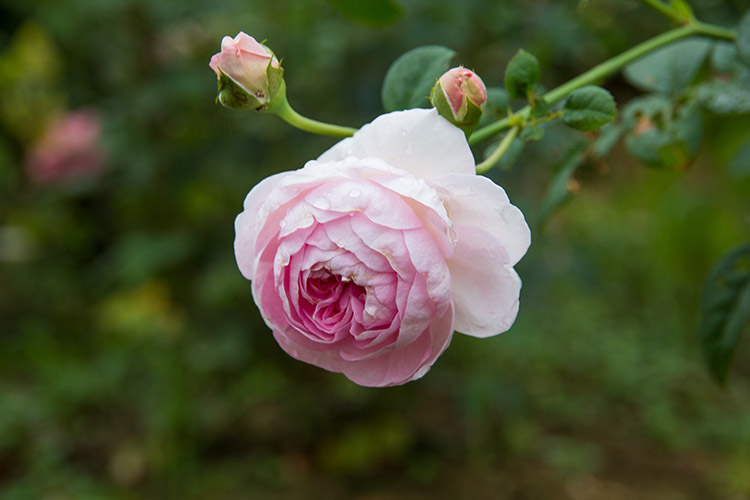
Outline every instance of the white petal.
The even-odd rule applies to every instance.
[[[394,167],[405,170],[420,178],[428,178],[452,172],[470,174],[475,172],[474,159],[463,132],[438,115],[436,109],[412,109],[382,115],[356,132],[352,138],[345,139],[321,155],[318,160],[322,162],[341,161],[348,157],[366,158],[370,157],[379,158]]]
[[[511,204],[504,190],[485,176],[453,174],[447,174],[429,180],[429,184],[437,188],[442,199],[447,205],[451,221],[455,224],[462,224],[480,228],[492,235],[507,251],[510,266],[515,265],[526,252],[530,243],[530,230],[520,210]]]
[[[521,282],[515,271],[507,265],[508,255],[492,235],[476,227],[461,225],[456,226],[459,237],[453,257],[447,262],[451,272],[455,313],[455,330],[471,336],[483,338],[498,334],[508,330],[514,321],[518,311]]]

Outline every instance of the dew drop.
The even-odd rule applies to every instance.
[[[283,227],[287,224],[287,221],[282,219],[279,223],[280,227],[284,228]]]
[[[407,135],[407,130],[402,128],[399,132],[402,137],[406,137]]]
[[[361,192],[359,190],[353,189],[349,194],[350,197],[352,198],[356,198],[360,196]]]
[[[311,204],[316,207],[321,209],[326,210],[330,208],[331,204],[330,200],[327,198],[322,197],[317,199]]]

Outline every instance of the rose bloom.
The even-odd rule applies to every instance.
[[[513,268],[530,244],[530,232],[521,212],[510,203],[503,189],[485,177],[476,175],[474,160],[463,133],[432,110],[416,109],[384,114],[297,171],[281,173],[265,179],[251,190],[236,221],[235,253],[240,270],[252,283],[252,294],[280,346],[294,358],[346,375],[351,380],[366,387],[399,385],[423,376],[450,342],[454,329],[469,336],[488,337],[508,330],[517,315],[521,282]]]
[[[67,113],[54,121],[39,140],[31,148],[27,156],[26,169],[30,178],[37,183],[47,183],[92,177],[100,173],[105,157],[100,144],[101,134],[101,121],[98,113],[94,110],[86,109]]]

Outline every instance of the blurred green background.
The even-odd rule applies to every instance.
[[[233,221],[248,190],[268,174],[300,167],[336,141],[295,131],[275,117],[227,110],[215,104],[216,78],[207,63],[223,37],[242,30],[266,42],[284,61],[290,101],[303,115],[357,127],[381,113],[380,86],[389,64],[408,49],[435,43],[458,50],[457,62],[476,70],[490,86],[501,84],[506,62],[521,45],[538,56],[548,89],[670,26],[666,20],[634,1],[478,0],[401,0],[398,18],[377,23],[347,15],[347,1],[54,0],[0,0],[0,499],[418,499],[750,499],[750,349],[741,344],[728,388],[719,389],[705,370],[696,333],[703,280],[718,257],[747,236],[750,225],[750,129],[746,117],[705,117],[707,128],[698,160],[681,173],[644,168],[618,145],[605,160],[588,162],[576,175],[577,195],[540,230],[532,225],[532,248],[517,268],[524,282],[519,319],[508,333],[483,341],[459,335],[423,380],[390,389],[362,389],[341,376],[293,360],[279,349],[257,311],[233,257]],[[39,183],[27,171],[30,154],[54,116],[77,109],[95,110],[102,119],[101,146],[107,157],[99,174]],[[526,146],[512,170],[491,173],[532,223],[555,167],[576,134],[551,126],[543,141]],[[692,1],[701,20],[732,25],[749,5],[745,0]],[[639,94],[619,76],[605,84],[621,105]]]

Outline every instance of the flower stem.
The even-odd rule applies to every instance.
[[[348,127],[330,124],[314,120],[303,116],[296,112],[289,104],[286,98],[275,107],[271,111],[293,126],[299,129],[316,134],[337,137],[351,137],[357,129]]]
[[[551,104],[564,98],[572,91],[587,85],[591,85],[612,75],[628,64],[656,49],[686,37],[700,35],[729,40],[736,40],[736,32],[717,26],[695,22],[666,32],[642,43],[596,66],[590,70],[546,93],[543,97],[547,103]],[[469,144],[475,144],[511,127],[510,119],[506,118],[482,128],[473,133],[469,140]],[[518,119],[525,120],[529,115],[531,106],[526,106],[513,115]]]
[[[514,125],[505,136],[499,145],[492,153],[489,157],[476,166],[476,173],[480,174],[485,172],[492,168],[502,157],[509,149],[513,141],[517,136],[520,130],[520,125]]]

